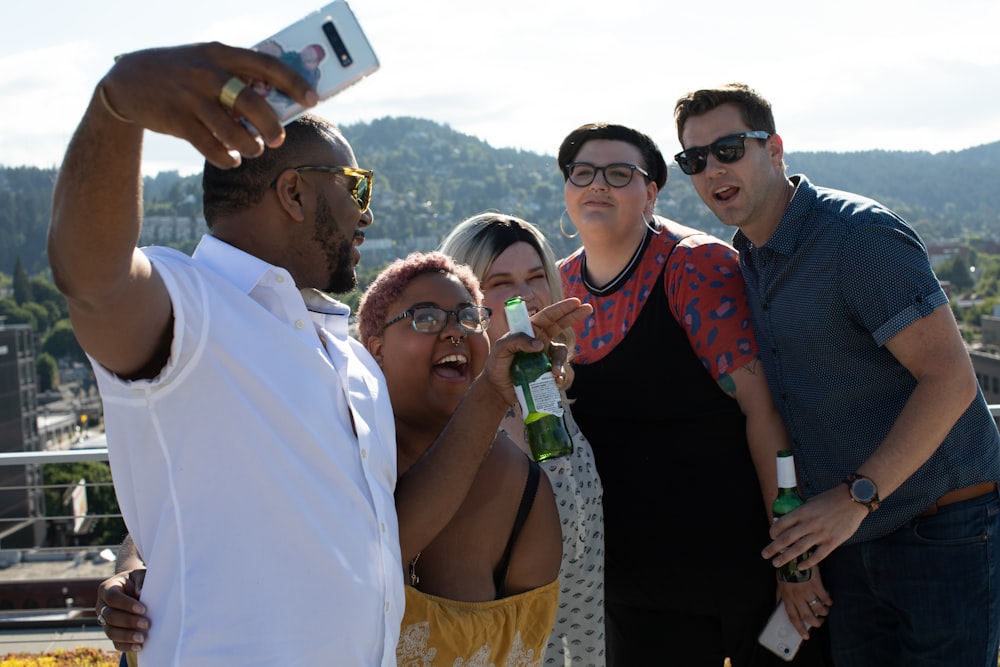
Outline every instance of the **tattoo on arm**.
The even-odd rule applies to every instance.
[[[729,374],[724,374],[718,379],[718,384],[727,395],[736,399],[736,385],[733,377]],[[740,370],[751,375],[756,375],[757,371],[757,366],[759,362],[759,357],[756,357],[740,368]]]

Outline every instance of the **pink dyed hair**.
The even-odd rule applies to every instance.
[[[412,253],[404,258],[395,260],[378,275],[362,296],[358,307],[357,318],[360,342],[366,346],[372,337],[381,335],[384,330],[384,324],[389,316],[388,309],[397,299],[413,279],[423,274],[436,273],[453,276],[458,279],[469,292],[477,306],[482,304],[483,296],[476,276],[468,266],[458,263],[449,256],[436,251],[425,253]]]

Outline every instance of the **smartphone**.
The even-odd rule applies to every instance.
[[[799,649],[803,639],[788,617],[785,607],[784,601],[781,601],[772,614],[759,636],[759,643],[784,660],[789,661],[793,660]],[[807,622],[806,627],[810,627]]]
[[[380,63],[346,0],[335,0],[251,48],[257,51],[275,56],[303,75],[316,89],[320,100],[325,100],[368,76],[380,68]],[[254,91],[267,99],[283,124],[287,124],[305,112],[305,108],[265,81],[253,80],[250,85]]]

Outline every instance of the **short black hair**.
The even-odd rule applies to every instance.
[[[583,145],[590,140],[608,140],[625,142],[638,148],[645,163],[645,169],[649,174],[649,178],[661,191],[666,184],[668,176],[666,162],[659,148],[651,138],[635,129],[620,125],[604,123],[589,123],[576,128],[564,139],[559,149],[557,161],[566,181],[569,177],[568,164],[572,163]]]
[[[325,119],[306,113],[285,126],[285,139],[281,146],[274,148],[266,148],[260,156],[252,158],[244,158],[240,166],[230,169],[220,169],[206,161],[203,170],[203,211],[208,227],[211,228],[218,217],[233,215],[258,204],[277,177],[286,169],[297,165],[296,160],[305,148],[320,142],[327,145],[341,136],[339,130]]]

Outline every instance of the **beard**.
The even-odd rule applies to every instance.
[[[350,239],[342,233],[325,196],[320,194],[318,198],[316,215],[315,240],[323,250],[329,269],[329,274],[326,287],[319,288],[323,291],[336,294],[344,294],[353,291],[358,285],[353,262],[353,233]]]

